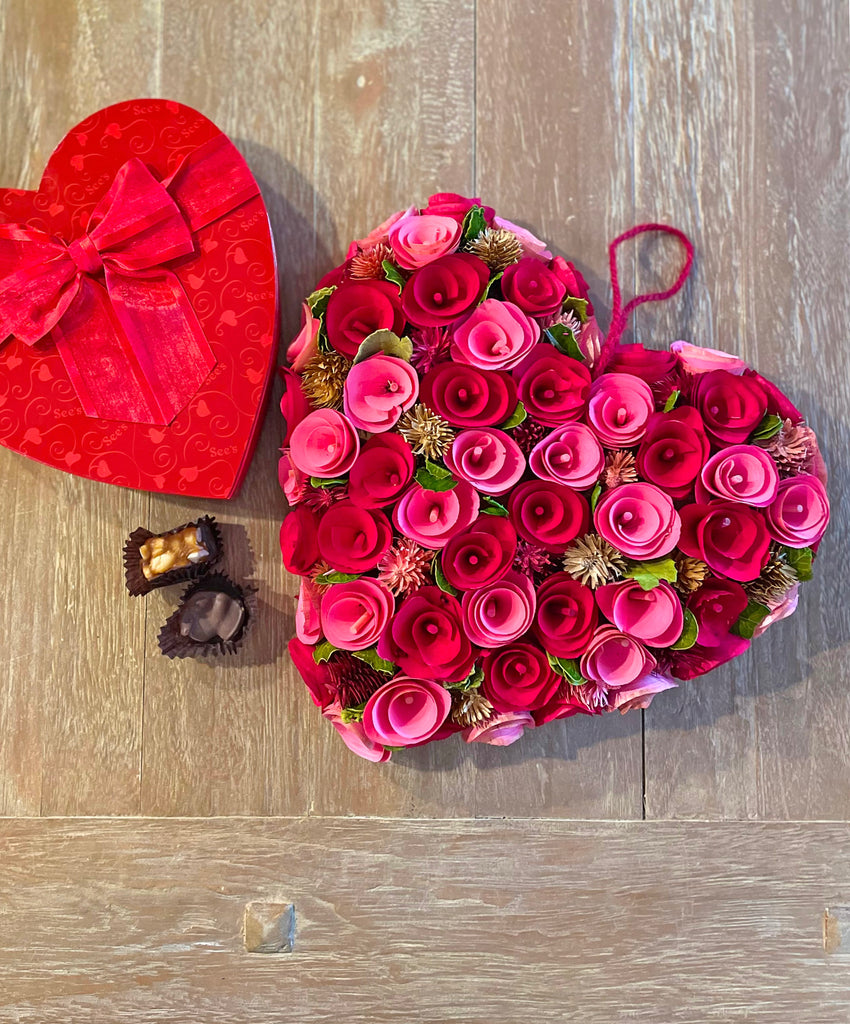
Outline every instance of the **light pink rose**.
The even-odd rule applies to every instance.
[[[337,411],[329,409],[318,409],[308,414],[293,431],[290,443],[290,458],[297,469],[309,476],[325,479],[333,479],[341,476],[350,470],[359,452],[359,439],[352,423]]]
[[[445,463],[454,475],[472,484],[478,491],[495,496],[506,494],[519,480],[525,471],[525,458],[517,443],[504,431],[488,428],[472,428],[460,432],[456,437],[450,450],[445,453]]]
[[[438,731],[445,721],[451,708],[451,696],[445,688],[433,680],[417,679],[398,674],[377,690],[369,699],[364,709],[363,726],[366,736],[374,742],[395,747],[405,747],[426,742]]]
[[[421,215],[409,211],[406,215],[394,223],[388,232],[389,240],[399,266],[408,270],[414,270],[442,256],[454,251],[457,247],[461,236],[461,225],[455,218],[431,214]]]
[[[394,598],[387,588],[375,580],[367,577],[363,577],[344,583],[331,585],[321,597],[321,623],[324,636],[333,646],[343,650],[355,651],[364,650],[375,645],[390,619],[395,607]]]
[[[648,384],[638,377],[627,373],[605,373],[598,377],[591,385],[588,403],[587,418],[592,428],[604,446],[616,448],[626,448],[636,445],[644,435],[649,418],[655,410],[654,397]]]
[[[736,356],[714,349],[695,346],[682,340],[671,343],[671,350],[677,354],[684,369],[693,374],[699,374],[718,369],[725,369],[730,373],[738,376],[743,374],[748,368],[748,364]]]
[[[395,223],[404,217],[413,215],[417,213],[416,208],[412,206],[406,210],[397,211],[374,229],[364,238],[352,242],[347,255],[347,259],[351,258],[360,250],[365,250],[379,244],[388,244],[390,229]]]
[[[681,635],[683,627],[683,612],[681,603],[676,593],[668,583],[663,582],[651,590],[644,591],[636,580],[628,579],[620,582],[599,586],[595,592],[596,601],[604,616],[621,631],[653,647],[668,647],[677,641]]]
[[[419,380],[415,369],[403,359],[378,353],[351,367],[344,385],[344,413],[355,427],[370,433],[379,433],[392,429],[403,413],[415,404],[419,391]]]
[[[463,736],[467,743],[478,742],[498,746],[508,746],[520,739],[526,728],[534,728],[534,720],[529,711],[511,711],[500,713],[492,714],[490,718],[471,728],[464,731]]]
[[[302,316],[304,323],[299,333],[287,349],[286,358],[294,372],[300,374],[311,357],[318,353],[317,339],[321,321],[313,317],[309,304],[305,302],[302,307]]]
[[[509,369],[520,363],[529,353],[536,343],[540,332],[539,325],[513,303],[488,298],[455,325],[453,333],[452,355],[455,360],[484,369],[495,370]]]
[[[611,626],[604,625],[597,628],[591,639],[587,650],[580,660],[580,669],[582,676],[589,680],[597,682],[610,689],[615,689],[633,684],[647,675],[657,666],[655,660],[640,642]]]
[[[493,220],[494,227],[509,231],[516,235],[522,245],[523,255],[536,257],[547,261],[552,259],[552,254],[548,249],[543,241],[537,237],[527,229],[513,223],[496,215]]]
[[[536,606],[535,589],[531,580],[526,576],[513,571],[506,574],[501,580],[477,590],[464,593],[462,600],[464,623],[468,637],[477,646],[488,648],[500,647],[519,638],[531,627]]]
[[[302,577],[296,607],[295,624],[297,637],[306,645],[315,645],[322,636],[320,613],[320,605],[322,593],[321,588],[308,577]]]
[[[701,471],[701,477],[696,489],[696,502],[707,503],[715,498],[737,501],[755,507],[763,507],[771,504],[776,496],[779,483],[779,477],[775,462],[765,450],[755,445],[732,445],[723,449],[710,458]]]
[[[366,734],[362,722],[353,721],[346,723],[342,721],[340,704],[335,702],[322,711],[323,716],[331,722],[345,744],[352,752],[369,761],[376,763],[383,763],[390,759],[391,752],[369,738]]]
[[[780,600],[774,603],[769,613],[754,630],[754,637],[757,637],[763,633],[773,624],[793,614],[798,604],[800,584],[796,582]]]
[[[830,509],[825,488],[818,478],[812,475],[800,475],[782,480],[779,484],[775,499],[766,509],[767,528],[773,538],[786,546],[798,548],[811,546],[821,539],[829,523]]]
[[[654,485],[640,482],[621,485],[604,494],[597,505],[594,514],[594,523],[601,536],[629,557],[641,560],[655,559],[668,554],[677,544],[681,531],[681,521],[670,497]]]
[[[633,709],[644,709],[649,707],[655,694],[671,688],[675,688],[679,685],[670,677],[660,673],[654,672],[635,683],[611,691],[608,696],[610,708],[618,710],[623,714]]]
[[[452,536],[469,526],[477,518],[480,502],[478,492],[466,481],[460,481],[454,489],[439,492],[424,489],[420,484],[414,483],[397,504],[393,512],[393,522],[401,534],[414,540],[422,546],[434,550],[442,549]]]
[[[586,425],[578,423],[567,423],[555,429],[532,449],[529,458],[529,467],[538,478],[564,484],[576,490],[584,490],[594,485],[605,465],[604,452],[595,435]]]
[[[279,482],[289,506],[294,506],[304,499],[309,481],[308,476],[299,470],[293,463],[288,449],[282,449],[282,454],[278,463]]]

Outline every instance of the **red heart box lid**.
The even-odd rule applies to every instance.
[[[215,499],[232,497],[238,490],[254,450],[268,394],[277,345],[278,301],[276,262],[267,211],[253,176],[228,138],[202,114],[177,102],[152,99],[123,102],[101,110],[74,127],[51,155],[38,190],[0,189],[0,314],[9,309],[8,299],[44,322],[42,280],[64,272],[62,287],[54,286],[47,322],[74,289],[97,296],[102,317],[121,319],[126,295],[136,306],[135,348],[129,355],[140,392],[152,390],[155,413],[120,412],[135,401],[106,387],[91,401],[102,337],[87,318],[84,302],[76,300],[43,337],[34,340],[23,327],[0,345],[0,444],[47,465],[86,477],[136,489]],[[192,326],[192,344],[163,342],[176,334],[159,330],[162,280],[169,280],[174,306]],[[21,286],[21,239],[43,252],[38,281]],[[163,215],[174,220],[152,268],[149,239],[162,226]],[[144,346],[158,347],[160,363],[152,368]],[[130,243],[127,222],[143,223]],[[0,315],[0,341],[11,321]],[[153,196],[150,215],[139,196]],[[96,409],[116,409],[106,418],[91,413]],[[157,196],[164,196],[169,213],[162,214]],[[111,227],[102,210],[112,202]],[[162,404],[156,402],[157,386],[166,393]],[[77,335],[66,328],[75,317]]]

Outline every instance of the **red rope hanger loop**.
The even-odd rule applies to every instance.
[[[633,310],[644,303],[665,300],[676,294],[683,286],[692,268],[694,256],[694,247],[689,238],[680,230],[660,223],[645,223],[634,227],[614,239],[609,245],[609,264],[613,298],[612,318],[603,348],[609,355],[617,345]],[[641,234],[655,232],[671,235],[679,241],[685,250],[686,257],[680,273],[672,286],[664,291],[641,294],[632,299],[623,308],[619,280],[616,252],[621,244]]]

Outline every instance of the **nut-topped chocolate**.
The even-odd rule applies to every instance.
[[[142,571],[146,579],[150,580],[166,572],[205,561],[210,558],[210,550],[204,543],[202,526],[193,524],[176,531],[152,537],[140,546],[139,551]]]
[[[220,532],[213,516],[203,516],[194,522],[185,524],[171,530],[158,533],[140,527],[131,534],[124,546],[124,560],[127,590],[134,596],[147,593],[153,589],[200,578],[220,557],[222,545]]]

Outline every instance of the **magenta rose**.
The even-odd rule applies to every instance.
[[[769,505],[776,497],[779,480],[776,464],[765,450],[753,445],[734,445],[723,449],[709,459],[703,469],[696,490],[696,500],[700,503],[707,503],[716,498],[741,502],[751,506],[762,507]]]
[[[379,656],[400,666],[404,672],[414,676],[451,682],[463,681],[472,671],[476,653],[463,627],[462,607],[455,598],[434,586],[425,586],[404,599],[378,644]]]
[[[710,447],[699,413],[691,406],[682,406],[665,413],[654,413],[648,420],[645,434],[636,457],[636,466],[641,477],[665,491],[676,500],[684,498],[691,492],[709,454]]]
[[[684,506],[680,511],[682,528],[679,546],[686,555],[703,559],[717,574],[742,582],[754,580],[765,566],[769,556],[770,538],[764,516],[759,512],[737,503],[726,501],[716,501],[710,504],[696,504]]]
[[[325,638],[336,648],[353,651],[366,649],[375,645],[393,613],[395,605],[394,599],[386,587],[371,578],[363,577],[349,582],[332,585],[322,594],[320,611],[322,627]]]
[[[594,521],[597,530],[602,537],[629,557],[641,560],[656,559],[669,553],[677,544],[681,528],[680,518],[669,495],[652,484],[642,482],[621,485],[603,495],[595,508]]]
[[[470,365],[462,365],[448,362],[439,364],[428,371],[420,382],[420,400],[454,427],[476,427],[497,425],[507,420],[517,406],[517,388],[513,379],[508,373],[484,370]]]
[[[495,215],[492,226],[509,231],[517,237],[521,245],[523,255],[531,256],[544,261],[552,260],[552,254],[541,239],[537,238],[531,231],[504,218]]]
[[[314,646],[306,644],[296,637],[289,641],[288,650],[293,663],[300,674],[308,690],[313,703],[318,707],[325,708],[332,704],[336,697],[336,691],[330,671],[325,663],[317,664],[313,656]]]
[[[589,296],[589,288],[583,276],[573,264],[560,256],[557,256],[549,262],[549,267],[564,284],[567,296],[587,300]],[[587,308],[587,315],[593,317],[593,306],[588,301]]]
[[[560,686],[560,677],[552,670],[544,651],[530,643],[516,642],[491,652],[483,661],[484,679],[481,690],[497,712],[529,711],[541,708],[551,700]]]
[[[454,253],[434,260],[414,272],[403,289],[401,300],[404,314],[411,323],[419,327],[442,326],[449,324],[465,315],[475,307],[489,279],[489,270],[486,264],[477,257],[466,253]]]
[[[750,641],[733,634],[727,634],[718,645],[707,647],[698,643],[688,650],[672,652],[670,673],[680,680],[689,680],[704,674],[744,653],[750,647]]]
[[[362,721],[350,721],[344,722],[342,718],[342,709],[337,701],[322,711],[323,716],[329,721],[345,744],[353,753],[373,763],[383,763],[391,758],[391,751],[385,748],[381,744],[373,742],[366,734]]]
[[[469,483],[482,493],[498,496],[507,493],[518,481],[525,471],[525,457],[516,442],[506,432],[489,428],[471,428],[459,433],[444,457],[447,466],[455,476]]]
[[[767,525],[771,535],[782,544],[796,548],[812,546],[821,539],[829,523],[830,507],[824,486],[818,478],[812,475],[801,475],[783,480],[778,487],[776,497],[766,510]]]
[[[671,350],[677,357],[682,368],[687,372],[694,375],[698,375],[718,369],[723,369],[735,375],[740,375],[748,369],[748,364],[736,356],[714,349],[696,346],[684,341],[674,341],[671,345]]]
[[[294,373],[300,374],[311,357],[318,353],[318,335],[322,320],[313,318],[311,308],[305,301],[302,305],[302,326],[300,332],[287,348],[286,359]]]
[[[684,623],[682,606],[676,593],[669,584],[663,582],[651,590],[643,590],[636,580],[629,579],[601,586],[595,590],[596,601],[602,613],[617,629],[653,647],[669,647],[677,641],[682,633]]]
[[[410,363],[398,358],[378,353],[354,365],[349,371],[344,384],[344,413],[356,428],[371,433],[378,433],[393,429],[403,412],[411,408],[416,401],[419,391],[418,375]]]
[[[280,409],[284,422],[284,434],[282,446],[286,447],[290,442],[294,430],[310,412],[311,408],[310,404],[303,392],[300,377],[287,368],[280,368],[279,372],[282,380],[284,389],[280,404]]]
[[[284,449],[278,463],[278,479],[287,502],[291,506],[295,506],[305,498],[309,484],[309,478],[293,464],[288,449]]]
[[[284,565],[288,571],[298,575],[306,575],[319,558],[318,534],[319,518],[308,506],[300,505],[287,513],[280,530],[280,544]]]
[[[538,478],[563,484],[576,490],[582,490],[592,487],[599,477],[605,465],[604,452],[593,432],[586,425],[578,423],[567,423],[555,429],[533,448],[529,456],[529,467]]]
[[[507,370],[519,364],[529,353],[536,343],[539,336],[539,326],[517,306],[510,302],[503,302],[489,297],[463,319],[456,324],[453,331],[452,355],[456,361],[489,370]]]
[[[396,221],[389,229],[388,237],[398,265],[407,270],[414,270],[456,249],[460,240],[461,226],[454,218],[430,214],[421,215],[409,214]]]
[[[696,379],[693,390],[693,400],[701,415],[707,432],[712,440],[721,445],[743,444],[761,422],[767,409],[767,397],[763,387],[752,377],[743,375],[737,376],[724,369],[717,369],[699,375]]]
[[[438,193],[429,197],[427,206],[422,210],[422,214],[431,214],[451,217],[462,223],[466,215],[475,205],[482,208],[485,220],[488,224],[493,220],[495,212],[491,207],[483,206],[479,197],[469,198],[456,193]]]
[[[564,681],[555,692],[551,699],[541,707],[531,710],[536,725],[540,726],[551,721],[565,719],[578,714],[592,715],[599,714],[604,710],[603,706],[590,707],[584,699],[585,687],[569,685]]]
[[[656,666],[655,659],[639,641],[612,626],[602,625],[596,629],[580,662],[580,669],[582,676],[607,688],[614,689],[631,685],[649,674]]]
[[[553,553],[562,554],[573,540],[587,532],[590,520],[590,509],[587,501],[583,496],[560,484],[545,480],[531,480],[520,484],[511,494],[508,505],[511,519],[519,535]]]
[[[397,504],[393,513],[393,521],[399,532],[427,548],[437,550],[443,548],[451,537],[471,524],[477,517],[480,505],[479,495],[471,485],[461,480],[454,489],[440,492],[425,489],[415,482]]]
[[[322,588],[307,577],[301,577],[299,592],[296,604],[295,622],[296,636],[306,644],[315,645],[321,639],[321,630],[320,607]]]
[[[696,619],[698,627],[697,642],[705,647],[713,647],[723,641],[748,605],[748,597],[742,586],[734,581],[709,578],[700,588],[688,597],[687,606]]]
[[[306,475],[324,479],[333,479],[342,476],[352,468],[359,451],[359,439],[352,423],[335,409],[316,409],[300,422],[293,432],[290,442],[290,457],[294,465]]]
[[[678,365],[677,356],[672,351],[647,349],[640,343],[619,345],[608,365],[608,370],[612,372],[628,374],[638,377],[651,386],[664,378],[674,374]]]
[[[371,695],[365,706],[362,721],[365,735],[374,742],[394,747],[405,747],[426,742],[436,734],[447,718],[451,707],[451,696],[445,688],[431,679],[412,678],[405,675],[396,675]]]
[[[400,335],[404,327],[404,320],[397,286],[388,281],[378,280],[355,280],[342,283],[330,296],[325,317],[328,338],[333,348],[349,359],[353,359],[363,341],[375,331],[385,329]]]
[[[507,301],[514,304],[526,314],[537,317],[550,316],[560,311],[567,292],[566,283],[544,263],[533,257],[523,257],[518,262],[508,266],[504,271],[501,281],[502,294]]]
[[[383,507],[392,503],[400,496],[412,479],[415,462],[410,446],[397,434],[384,433],[370,439],[362,448],[350,472],[349,479],[349,497],[356,505],[366,508]]]
[[[450,538],[444,548],[440,563],[446,580],[455,587],[464,591],[476,590],[494,583],[505,575],[511,567],[517,549],[517,535],[512,523],[504,517],[486,514],[478,516],[475,522]]]
[[[622,373],[604,373],[592,383],[589,394],[587,418],[590,425],[604,446],[615,448],[627,448],[636,445],[644,435],[648,421],[655,408],[655,401],[649,385],[638,377]]]
[[[550,344],[540,343],[534,347],[528,358],[513,371],[519,382],[519,396],[530,416],[546,426],[555,426],[580,419],[584,411],[591,384],[590,372],[584,364],[557,351]]]
[[[575,658],[582,654],[598,622],[598,612],[592,589],[571,578],[566,572],[558,572],[547,578],[538,588],[536,620],[532,628],[540,643],[547,652],[557,657]]]
[[[511,711],[492,715],[488,719],[464,731],[463,735],[466,742],[479,742],[497,746],[508,746],[520,739],[526,728],[534,728],[534,719],[528,711]]]
[[[462,607],[467,634],[475,645],[485,648],[495,648],[518,639],[531,627],[535,609],[535,589],[530,579],[512,570],[499,580],[484,587],[464,594],[462,600]]]
[[[392,529],[385,515],[378,510],[361,508],[348,499],[334,504],[323,513],[318,530],[318,544],[321,557],[335,570],[346,573],[361,573],[374,569],[389,547],[392,539]]]

